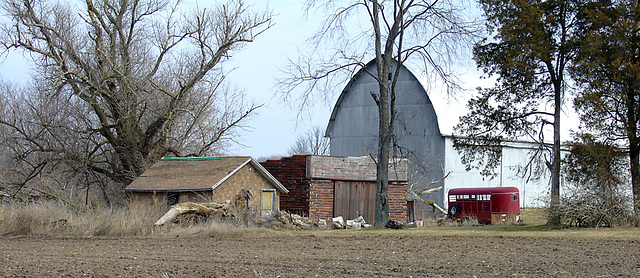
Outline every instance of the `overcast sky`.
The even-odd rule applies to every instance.
[[[303,15],[303,1],[285,0],[271,0],[268,5],[274,14],[273,19],[274,26],[235,54],[230,61],[225,64],[225,68],[234,70],[230,72],[228,80],[246,91],[249,98],[264,105],[253,119],[247,123],[248,130],[242,133],[242,137],[237,139],[246,146],[235,146],[230,151],[229,155],[248,155],[258,158],[285,155],[294,143],[298,135],[303,134],[314,126],[326,127],[333,106],[344,84],[340,85],[327,101],[317,100],[311,112],[300,118],[296,108],[285,105],[276,91],[275,85],[277,80],[283,76],[280,70],[285,67],[288,57],[295,58],[301,50],[307,47],[306,41],[318,28],[323,18],[320,13],[307,17]],[[408,65],[409,69],[420,79],[425,86],[434,105],[442,133],[450,134],[459,117],[466,112],[464,104],[476,87],[492,85],[490,81],[481,80],[470,57],[463,61],[459,74],[463,76],[464,86],[470,90],[468,96],[461,96],[457,99],[448,98],[438,85],[429,85],[425,77],[424,69]],[[26,81],[28,77],[28,67],[20,55],[11,55],[0,61],[0,76],[5,79]],[[266,2],[258,0],[246,0],[257,8],[266,8]]]

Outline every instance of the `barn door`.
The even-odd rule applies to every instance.
[[[362,215],[366,222],[372,224],[374,223],[375,215],[375,183],[338,181],[335,183],[334,194],[334,217],[341,216],[346,220],[358,218],[357,217]]]

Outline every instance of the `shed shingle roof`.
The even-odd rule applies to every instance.
[[[233,156],[231,157],[187,158],[166,158],[161,160],[149,168],[139,177],[130,184],[125,190],[130,192],[173,191],[197,191],[212,190],[247,163],[251,163],[259,172],[277,188],[284,193],[289,192],[258,163],[250,157],[246,156]]]

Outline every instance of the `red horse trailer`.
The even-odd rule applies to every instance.
[[[485,187],[483,188],[458,188],[450,189],[448,195],[448,216],[455,219],[475,218],[480,223],[486,224],[513,223],[520,221],[519,190],[515,187]]]

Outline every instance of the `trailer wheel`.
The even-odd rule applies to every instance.
[[[451,216],[456,216],[454,215],[458,213],[461,212],[461,210],[459,206],[458,205],[454,205],[450,207],[449,212]]]

